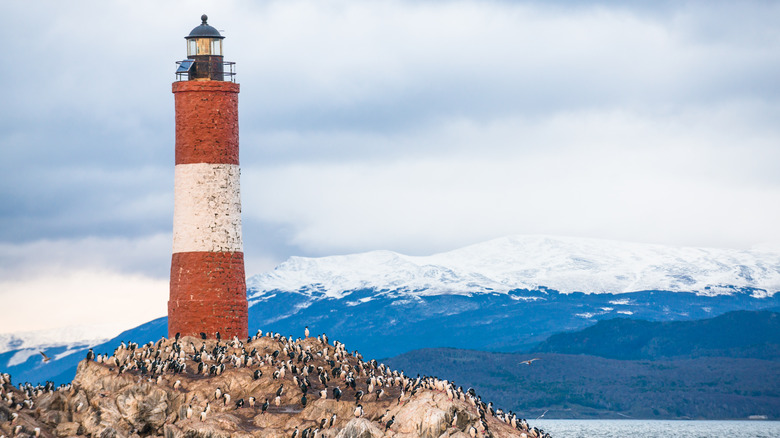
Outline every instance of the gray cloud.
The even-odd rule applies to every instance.
[[[680,244],[749,246],[762,240],[780,240],[773,225],[780,217],[774,206],[778,190],[779,96],[780,5],[766,2],[367,2],[141,2],[127,3],[3,3],[0,10],[10,21],[0,32],[10,44],[5,55],[20,67],[0,71],[5,104],[0,110],[0,240],[14,247],[100,240],[91,250],[107,255],[127,244],[170,233],[172,212],[173,140],[173,62],[185,56],[184,37],[206,11],[212,24],[225,31],[225,58],[238,62],[246,248],[250,269],[266,269],[290,255],[318,255],[383,247],[424,254],[508,233],[545,232]],[[165,278],[165,269],[119,257],[108,268]],[[166,251],[160,263],[167,264],[167,248],[146,244],[148,251]],[[83,259],[86,265],[103,266],[97,257]]]

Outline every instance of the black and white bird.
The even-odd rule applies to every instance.
[[[89,361],[93,361],[95,358],[95,354],[92,348],[90,348],[86,356],[86,360]]]
[[[388,421],[386,425],[385,432],[394,424],[395,420],[395,416],[391,416],[393,417]]]
[[[262,412],[260,413],[264,414],[268,408],[269,406],[269,401],[267,397],[265,400],[265,401],[262,406],[261,409]]]
[[[283,393],[284,389],[284,384],[281,384],[279,388],[277,389],[276,394],[279,398]]]
[[[381,425],[383,423],[387,420],[387,416],[389,415],[389,409],[386,409],[386,412],[379,417],[378,421]]]
[[[301,398],[300,402],[301,402],[302,407],[305,408],[307,404],[307,400],[306,395],[305,393]]]

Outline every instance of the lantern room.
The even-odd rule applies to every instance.
[[[222,40],[225,36],[221,36],[218,30],[207,23],[208,18],[205,14],[201,16],[202,23],[191,31],[189,35],[184,38],[187,40],[187,54],[188,58],[205,55],[212,56],[222,56]]]
[[[224,81],[226,75],[232,82],[234,74],[233,70],[234,62],[224,62],[222,42],[224,38],[217,29],[207,23],[208,18],[205,14],[201,16],[202,23],[191,31],[185,38],[187,42],[187,60],[176,62],[179,66],[176,72],[177,80],[211,80]],[[225,72],[225,66],[230,68]]]

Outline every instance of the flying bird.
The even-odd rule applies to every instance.
[[[531,365],[531,363],[537,360],[540,360],[540,358],[533,358],[528,360],[522,361],[518,364],[522,364]]]
[[[43,351],[39,351],[39,352],[42,356],[43,357],[42,361],[45,363],[49,362],[52,359],[46,355]]]

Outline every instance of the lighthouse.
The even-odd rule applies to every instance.
[[[224,35],[207,23],[208,16],[202,15],[202,22],[185,37],[187,45],[187,59],[177,62],[176,80],[172,87],[175,101],[175,182],[172,256],[168,310],[168,331],[170,338],[176,334],[198,336],[203,333],[212,338],[219,332],[224,337],[246,338],[248,331],[246,288],[242,234],[240,187],[238,113],[239,84],[235,83],[234,63],[224,61],[222,52]]]

